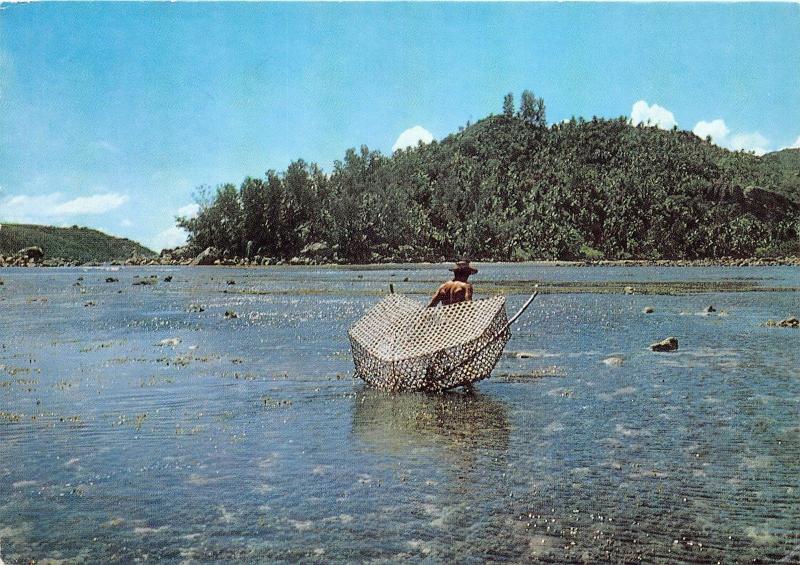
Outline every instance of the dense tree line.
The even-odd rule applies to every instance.
[[[284,172],[268,171],[264,178],[246,178],[239,187],[229,184],[199,191],[200,212],[195,218],[178,218],[178,224],[186,229],[193,252],[211,245],[239,256],[254,254],[286,259],[299,255],[308,244],[317,243],[316,251],[329,260],[349,262],[436,260],[467,256],[475,260],[502,260],[604,258],[697,258],[791,253],[799,250],[800,214],[796,199],[771,191],[783,189],[782,174],[765,166],[765,160],[748,153],[726,151],[688,132],[630,125],[627,119],[574,119],[547,127],[544,101],[525,90],[517,112],[511,93],[504,98],[502,115],[492,115],[438,142],[398,151],[390,157],[364,147],[348,150],[329,174],[302,160],[293,161]]]

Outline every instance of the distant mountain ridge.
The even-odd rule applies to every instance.
[[[156,256],[153,251],[132,240],[112,236],[93,229],[75,226],[69,227],[58,227],[41,225],[0,223],[0,255],[12,255],[25,247],[38,246],[43,250],[45,258],[56,258],[80,262],[103,262],[128,259],[133,255],[148,257]]]

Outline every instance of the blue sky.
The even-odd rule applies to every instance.
[[[296,157],[317,162],[327,170],[349,148],[364,144],[387,153],[407,128],[440,139],[467,122],[501,111],[503,94],[529,88],[545,99],[550,123],[574,116],[618,116],[710,134],[719,145],[762,152],[800,145],[800,4],[272,4],[5,4],[0,11],[0,220],[90,226],[158,248],[179,243],[183,234],[173,226],[178,211],[191,212],[192,195],[197,185],[240,181],[247,175],[263,175],[268,168],[283,170]]]

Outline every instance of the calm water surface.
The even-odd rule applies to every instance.
[[[0,292],[0,548],[7,564],[47,559],[97,563],[155,559],[174,562],[403,560],[480,562],[488,561],[800,562],[800,332],[763,326],[765,321],[800,313],[800,268],[593,268],[499,265],[481,267],[475,287],[510,284],[509,311],[517,309],[534,283],[568,283],[725,282],[777,289],[770,292],[710,292],[670,295],[577,292],[541,295],[518,325],[492,378],[479,384],[475,395],[388,394],[366,390],[353,378],[346,330],[393,282],[397,291],[428,294],[447,273],[442,267],[201,269],[165,268],[2,270]],[[647,345],[672,334],[681,340],[678,353],[650,353]],[[160,281],[152,286],[131,284],[154,273]],[[612,355],[622,357],[622,365],[602,362]],[[717,313],[699,314],[712,303]]]

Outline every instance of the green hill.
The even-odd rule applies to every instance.
[[[12,255],[23,248],[31,246],[41,247],[46,258],[59,258],[72,261],[87,262],[94,261],[103,262],[119,259],[126,259],[135,254],[142,256],[155,256],[154,252],[131,240],[111,236],[92,229],[75,226],[66,228],[37,225],[3,223],[0,229],[0,255]]]
[[[773,175],[776,190],[800,203],[800,148],[786,149],[766,154],[761,158],[766,172]]]
[[[349,150],[329,174],[301,160],[292,162],[285,172],[269,171],[265,178],[246,178],[239,187],[228,183],[205,195],[197,217],[178,221],[189,233],[189,244],[196,252],[211,245],[242,257],[247,252],[288,259],[302,253],[305,245],[316,242],[324,260],[354,262],[439,260],[468,256],[474,260],[589,259],[686,259],[786,255],[800,253],[800,199],[797,188],[799,151],[790,150],[759,157],[750,153],[729,151],[686,131],[631,125],[627,119],[576,119],[548,126],[542,118],[509,113],[489,116],[438,141],[386,155],[365,148]]]

